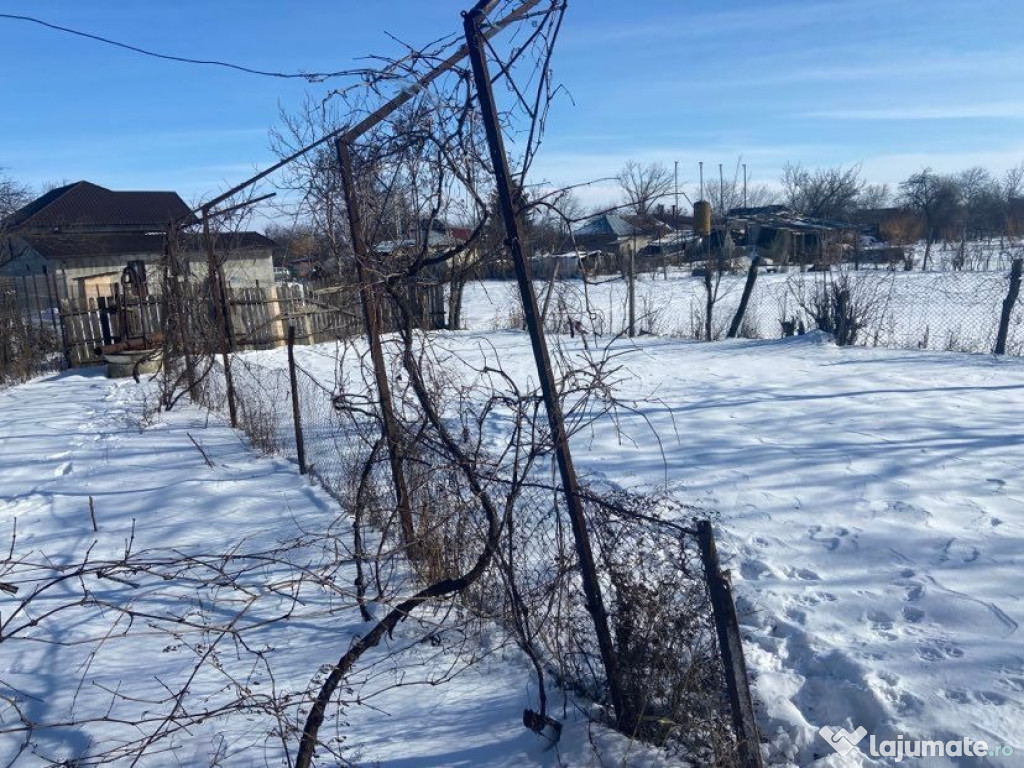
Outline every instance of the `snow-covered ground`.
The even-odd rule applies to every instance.
[[[355,570],[333,547],[352,541],[345,519],[332,499],[299,476],[294,463],[256,456],[238,433],[193,407],[145,417],[147,386],[105,379],[98,368],[44,378],[0,392],[0,524],[12,556],[0,573],[0,582],[17,586],[18,594],[0,594],[0,765],[87,765],[135,752],[149,734],[163,733],[145,750],[139,766],[286,766],[285,748],[294,760],[302,698],[322,665],[331,665],[368,626],[361,621],[351,593]],[[448,630],[426,610],[423,625],[407,621],[379,651],[366,656],[342,696],[349,703],[325,724],[323,736],[337,739],[347,760],[384,767],[599,765],[598,752],[615,765],[631,754],[639,765],[663,765],[657,756],[598,726],[590,726],[572,703],[561,743],[554,750],[521,726],[521,712],[531,701],[531,672],[516,650],[475,641],[464,648],[457,625]],[[130,566],[95,569],[102,561],[122,561],[131,541]],[[34,590],[54,579],[54,583],[20,611],[17,606]],[[77,578],[75,565],[91,561],[94,570]],[[92,497],[98,531],[93,531],[88,503]],[[479,657],[471,667],[462,664],[461,653]],[[459,672],[443,686],[427,683]],[[181,693],[178,709],[167,698]],[[421,643],[431,633],[439,642]]]
[[[720,511],[719,546],[738,596],[755,697],[771,763],[805,766],[888,765],[893,760],[866,756],[867,738],[846,758],[835,755],[818,733],[820,727],[864,728],[876,738],[977,739],[1024,748],[1024,661],[1021,571],[1024,548],[1024,441],[1018,425],[1024,397],[1024,360],[963,354],[838,347],[814,334],[789,340],[699,343],[653,338],[615,342],[621,395],[632,407],[577,434],[573,446],[580,471],[613,487],[669,489],[680,501]],[[136,549],[171,546],[221,551],[233,546],[254,551],[328,527],[338,514],[333,501],[301,480],[288,462],[254,457],[232,431],[190,409],[160,415],[152,425],[140,424],[137,385],[74,372],[0,392],[0,486],[5,524],[18,517],[17,552],[35,550],[69,563],[97,539],[97,554],[121,551],[136,519]],[[585,726],[577,720],[568,729],[560,753],[548,752],[518,722],[530,695],[530,674],[517,653],[504,649],[446,685],[397,688],[369,702],[383,711],[351,705],[343,715],[347,755],[386,766],[656,764],[632,747],[599,734],[618,756],[601,762],[591,753]],[[153,638],[139,632],[112,641],[89,667],[91,646],[3,642],[0,669],[4,697],[20,696],[34,718],[59,720],[74,712],[101,713],[112,697],[99,686],[153,696],[147,685],[188,671],[196,655],[153,652]],[[362,625],[346,592],[308,583],[307,615],[269,628],[263,642],[274,649],[278,690],[304,691],[317,665],[334,661]],[[528,341],[521,331],[474,331],[431,334],[430,344],[453,372],[487,358],[523,381],[532,375]],[[275,763],[281,756],[260,712],[227,730],[235,765]],[[33,735],[44,755],[72,756],[97,738],[118,735],[112,723]],[[330,346],[298,349],[299,363],[331,386],[336,376]],[[94,634],[109,625],[109,617],[88,614],[86,605],[71,626],[53,624],[69,638]],[[179,762],[203,763],[221,725],[211,720]],[[968,758],[905,760],[915,765],[1014,765],[1020,756],[975,761]],[[81,691],[61,689],[62,674],[70,668],[88,681]],[[282,366],[281,350],[246,355],[259,365]],[[318,551],[305,540],[293,550],[300,562],[316,561]],[[0,732],[3,757],[18,749],[17,737]],[[94,496],[100,531],[91,533],[87,496]],[[187,434],[207,449],[215,466],[209,467]],[[154,586],[137,600],[167,598]],[[579,353],[579,340],[564,339],[569,354]],[[15,598],[1,596],[5,620]],[[336,583],[352,583],[344,569]],[[11,725],[9,707],[0,728]]]
[[[1017,428],[1024,397],[1024,360],[976,355],[836,347],[819,333],[787,340],[696,343],[664,339],[620,340],[614,347],[624,377],[618,392],[633,408],[587,429],[574,443],[576,464],[592,478],[626,488],[668,487],[679,500],[721,512],[720,536],[739,600],[763,734],[772,742],[771,761],[808,765],[874,765],[865,755],[835,756],[817,732],[823,726],[865,729],[879,741],[898,737],[948,740],[962,736],[1023,748],[1024,654],[1019,626],[1024,619],[1020,575],[1024,537],[1024,441]],[[508,332],[438,333],[429,342],[451,366],[486,358],[525,381],[533,366],[525,334]],[[334,370],[320,349],[299,350],[300,364],[333,382]],[[921,765],[971,764],[971,759],[930,759]],[[280,364],[279,352],[255,355],[263,365]],[[985,764],[1010,766],[1015,758],[1003,756]]]

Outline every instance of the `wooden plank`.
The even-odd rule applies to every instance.
[[[254,348],[258,342],[258,323],[256,315],[256,306],[254,289],[250,288],[246,288],[242,290],[243,302],[243,320],[245,324],[247,341],[250,348]]]
[[[77,300],[73,298],[67,299],[69,310],[68,318],[69,340],[72,362],[74,366],[84,365],[87,358],[83,355],[84,349],[84,340],[87,335],[82,313]]]

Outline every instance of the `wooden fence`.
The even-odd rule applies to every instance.
[[[287,341],[287,327],[293,324],[297,343],[309,344],[356,336],[363,332],[361,312],[357,287],[348,285],[315,288],[298,284],[282,284],[268,287],[233,288],[228,291],[233,343],[236,348],[257,349],[283,346]]]
[[[61,300],[59,312],[66,358],[72,367],[100,364],[104,362],[98,348],[129,338],[159,339],[163,331],[163,309],[161,297],[152,295],[140,298],[125,295],[120,289],[116,293],[112,290],[110,295],[68,297]]]
[[[99,348],[127,339],[157,337],[164,332],[166,307],[161,294],[154,293],[141,298],[125,292],[120,283],[100,284],[92,282],[86,287],[70,287],[62,275],[45,274],[3,279],[6,290],[15,296],[22,315],[35,327],[48,330],[60,341],[66,365],[73,367],[102,364]],[[296,342],[302,344],[320,343],[362,335],[364,331],[358,287],[354,285],[314,285],[289,283],[249,287],[232,287],[227,290],[227,312],[232,350],[266,349],[286,345],[289,324],[294,326]],[[444,295],[442,285],[411,287],[413,310],[422,314],[420,325],[426,328],[442,327],[444,316]],[[394,309],[388,301],[381,308],[380,327],[386,331],[395,329]],[[191,308],[193,312],[213,314],[213,305],[206,299],[197,298],[204,306]]]

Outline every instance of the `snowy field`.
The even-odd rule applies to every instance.
[[[890,765],[892,759],[867,757],[866,742],[843,759],[817,734],[820,727],[864,729],[878,739],[979,739],[1024,750],[1024,658],[1021,572],[1024,547],[1024,440],[1018,427],[1024,398],[1024,360],[965,354],[836,347],[818,334],[787,340],[698,343],[654,338],[616,342],[620,395],[632,408],[588,427],[573,442],[578,467],[591,479],[622,488],[666,488],[681,501],[720,512],[720,549],[736,590],[768,763],[804,766]],[[287,460],[257,458],[230,429],[189,408],[141,420],[143,387],[80,372],[43,379],[0,393],[0,496],[5,526],[17,519],[17,554],[39,553],[56,562],[76,562],[92,544],[95,558],[122,553],[135,519],[135,551],[172,547],[200,552],[259,552],[290,541],[289,559],[323,568],[324,554],[304,535],[338,525],[335,502],[302,480]],[[673,765],[571,717],[559,751],[547,751],[518,721],[530,698],[530,672],[516,651],[484,648],[485,659],[449,685],[395,688],[364,706],[349,706],[336,727],[349,757],[380,766]],[[111,612],[90,602],[30,629],[51,642],[18,642],[6,636],[15,596],[0,595],[5,631],[0,671],[4,700],[17,699],[32,720],[72,722],[67,728],[34,732],[19,764],[39,764],[34,753],[64,760],[137,735],[113,722],[73,723],[103,716],[117,691],[133,698],[156,699],[165,681],[180,681],[194,666],[196,637],[171,652],[164,631],[119,625],[110,637]],[[363,626],[346,590],[310,579],[294,618],[250,631],[274,661],[276,691],[305,691],[318,665],[332,662]],[[268,735],[277,723],[256,707],[245,719],[204,724],[177,736],[178,754],[156,753],[147,764],[206,764],[222,748],[230,765],[281,765],[283,746]],[[429,342],[451,372],[489,360],[524,382],[532,374],[527,337],[518,331],[433,333]],[[220,668],[205,668],[194,693],[202,702],[240,695],[235,682],[269,684],[257,664],[233,643]],[[193,599],[184,583],[161,587],[142,578],[141,588],[106,583],[109,602],[130,599],[143,607]],[[330,345],[297,349],[299,363],[330,387],[336,378]],[[1,701],[0,756],[9,761],[23,744],[11,707]],[[1018,757],[905,760],[910,765],[1017,765]],[[446,662],[443,651],[412,649],[409,675]],[[279,611],[281,596],[256,591],[253,619]],[[500,308],[476,298],[469,305],[480,329]],[[280,368],[285,355],[276,351],[246,354],[251,363]],[[92,532],[87,508],[94,496],[99,533]],[[353,575],[335,564],[337,585],[350,584]],[[394,643],[417,637],[423,628],[407,627]],[[579,340],[564,339],[569,354],[579,354]],[[593,754],[592,740],[608,750],[602,759]],[[210,467],[188,435],[209,453]]]
[[[577,465],[591,478],[613,486],[646,489],[667,486],[679,500],[721,512],[722,545],[739,599],[763,733],[772,741],[771,762],[801,765],[873,765],[869,758],[833,756],[816,731],[822,726],[866,729],[877,738],[953,739],[964,736],[1012,746],[1020,741],[1024,702],[1024,662],[1019,625],[1024,618],[1020,578],[1024,540],[1024,441],[1017,427],[1024,398],[1024,361],[970,355],[836,347],[818,334],[781,341],[738,341],[702,344],[660,339],[616,343],[617,362],[623,366],[619,392],[634,409],[590,428],[574,443]],[[508,332],[437,333],[430,342],[450,368],[487,359],[526,381],[533,365],[524,333]],[[322,348],[299,349],[299,364],[333,382],[334,369]],[[279,352],[253,355],[263,365],[281,364]],[[921,764],[959,766],[973,761],[955,759]],[[990,765],[1014,765],[1012,757],[989,760]]]

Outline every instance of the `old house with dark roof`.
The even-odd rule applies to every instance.
[[[66,294],[87,297],[108,296],[129,262],[143,262],[151,291],[159,290],[168,226],[173,222],[181,226],[196,223],[190,209],[176,193],[168,191],[113,191],[84,180],[50,191],[10,215],[0,226],[0,276],[52,275],[55,281],[63,281]],[[218,235],[214,247],[229,283],[238,287],[273,284],[272,241],[255,231]],[[178,247],[198,279],[205,274],[206,257],[197,236],[183,236]]]
[[[734,208],[729,211],[723,227],[715,229],[721,238],[728,232],[736,242],[744,242],[748,246],[756,246],[761,254],[783,269],[793,264],[802,268],[834,264],[852,256],[857,237],[858,226],[849,222],[812,217],[794,212],[784,205],[770,205],[760,207]],[[712,245],[714,249],[714,232],[712,232]]]
[[[586,250],[600,250],[617,255],[623,255],[635,247],[639,248],[646,244],[646,238],[638,246],[634,239],[643,237],[641,230],[617,214],[609,213],[592,218],[573,232],[573,237],[577,245]]]
[[[621,216],[612,212],[593,217],[574,231],[572,237],[573,245],[587,254],[583,261],[583,267],[586,271],[599,273],[620,271],[624,270],[629,256],[642,254],[649,244],[671,233],[672,228],[653,216]]]

